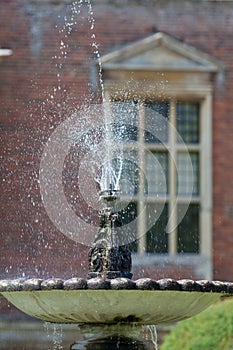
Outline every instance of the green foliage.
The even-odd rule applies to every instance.
[[[168,335],[160,349],[161,350],[214,350],[233,350],[233,298],[228,300],[222,301],[215,304],[195,317],[188,319],[177,324],[169,335]]]

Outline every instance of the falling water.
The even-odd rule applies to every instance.
[[[155,348],[155,350],[158,350],[158,341],[157,334],[157,330],[155,325],[152,325],[148,326],[148,327],[151,334],[151,339],[153,344]]]
[[[154,350],[158,350],[158,345],[157,330],[155,325],[145,325],[147,326],[142,326],[143,331],[145,332],[145,336],[146,340],[147,341],[152,343],[154,347]]]
[[[54,324],[53,327],[53,350],[62,350],[63,348],[62,344],[63,334],[62,325],[58,324]]]
[[[51,350],[62,350],[63,348],[62,342],[63,340],[63,332],[62,325],[60,324],[51,324],[47,322],[44,323],[44,328],[47,335],[47,338],[52,345]]]

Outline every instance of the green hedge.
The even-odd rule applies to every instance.
[[[195,317],[188,319],[177,324],[169,335],[165,338],[164,342],[160,348],[160,350],[233,350],[233,298],[216,303]]]

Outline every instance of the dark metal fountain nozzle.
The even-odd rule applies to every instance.
[[[100,193],[100,199],[106,203],[113,202],[115,202],[119,197],[119,193],[120,191],[116,189],[113,189],[111,183],[109,189],[105,190],[102,190]]]

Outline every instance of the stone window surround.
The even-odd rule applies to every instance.
[[[136,96],[143,99],[149,98],[154,100],[167,99],[174,105],[177,100],[198,101],[200,104],[200,144],[193,146],[198,148],[200,156],[200,191],[198,201],[200,205],[200,254],[176,254],[176,232],[170,234],[169,243],[170,247],[169,254],[143,254],[141,248],[141,254],[134,254],[133,259],[134,265],[160,264],[169,263],[190,264],[195,265],[196,270],[201,271],[204,278],[211,279],[213,267],[212,266],[212,110],[214,81],[213,77],[217,72],[222,71],[221,63],[205,54],[200,53],[195,49],[172,38],[162,33],[157,33],[148,39],[144,39],[135,44],[130,45],[125,49],[121,49],[114,53],[105,56],[101,59],[103,71],[106,100],[125,99]],[[155,47],[158,51],[159,45],[176,51],[177,56],[185,55],[185,59],[190,59],[190,65],[182,68],[179,63],[172,62],[172,66],[169,67],[169,58],[162,63],[156,64],[156,58],[154,61],[154,67],[143,65],[143,54],[141,64],[138,65],[139,59],[136,66],[127,62],[127,56],[131,58],[146,49],[145,40],[155,42]],[[150,43],[150,50],[154,46]],[[195,65],[191,64],[195,60]]]

